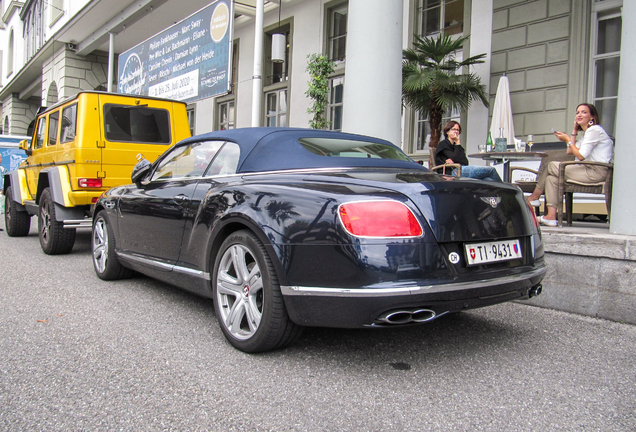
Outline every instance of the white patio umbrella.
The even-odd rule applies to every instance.
[[[490,130],[493,141],[497,138],[501,137],[501,128],[503,128],[503,137],[508,139],[507,140],[508,145],[515,145],[515,136],[512,111],[508,78],[505,75],[500,78],[497,90],[494,104]]]

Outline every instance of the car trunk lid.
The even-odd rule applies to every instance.
[[[345,183],[353,183],[385,189],[389,188],[405,195],[415,204],[430,227],[438,242],[468,242],[514,238],[531,235],[531,223],[529,214],[524,204],[522,191],[506,183],[480,181],[464,178],[442,176],[426,171],[407,172],[394,170],[346,170],[338,173],[321,173],[310,176],[315,181],[322,176],[328,177],[330,182],[336,179]]]

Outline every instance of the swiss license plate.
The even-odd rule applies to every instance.
[[[486,263],[490,263],[515,259],[522,258],[522,254],[519,240],[515,239],[516,240],[504,240],[493,242],[466,244],[465,248],[468,265],[477,265]]]

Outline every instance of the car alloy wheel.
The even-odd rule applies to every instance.
[[[263,313],[263,279],[259,266],[253,253],[244,245],[237,244],[231,246],[224,252],[217,275],[217,300],[220,304],[220,318],[227,329],[236,339],[245,340],[253,336],[260,325]]]
[[[252,231],[242,230],[233,233],[226,238],[214,260],[214,268],[212,284],[216,312],[220,326],[227,340],[239,350],[250,353],[262,352],[286,346],[294,342],[302,333],[302,327],[295,324],[289,319],[272,261],[259,238]]]
[[[95,268],[98,273],[103,273],[105,272],[108,259],[108,228],[104,219],[99,217],[95,222],[93,229],[92,241],[93,257]]]
[[[115,280],[129,277],[133,274],[132,270],[123,266],[119,261],[115,252],[115,238],[112,229],[109,224],[106,214],[106,211],[102,210],[96,216],[93,223],[91,241],[93,256],[93,262],[95,271],[99,278],[106,280]]]

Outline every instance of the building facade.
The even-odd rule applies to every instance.
[[[309,120],[307,56],[314,53],[324,53],[337,64],[330,80],[330,98],[327,113],[331,129],[364,132],[388,138],[416,159],[428,160],[428,119],[399,103],[400,50],[411,45],[414,35],[435,36],[441,33],[472,36],[459,57],[486,53],[485,63],[475,68],[493,101],[499,78],[505,74],[509,79],[516,137],[524,140],[531,133],[537,142],[555,141],[550,129],[569,130],[577,104],[586,101],[598,106],[603,126],[612,136],[620,136],[618,120],[620,66],[625,55],[624,33],[629,30],[623,27],[624,0],[339,0],[264,0],[263,29],[256,28],[257,0],[234,2],[232,83],[230,93],[189,104],[192,133],[254,125],[307,127]],[[206,0],[141,0],[42,0],[2,1],[0,92],[3,133],[27,134],[38,109],[83,90],[108,89],[110,40],[116,56],[209,4]],[[462,140],[470,154],[487,138],[490,109],[475,104],[465,113],[445,113],[464,124]],[[254,60],[257,49],[262,51],[262,78],[258,110],[254,111]],[[272,35],[282,33],[287,41],[283,63],[271,61]],[[263,45],[255,47],[256,32],[262,33]]]

